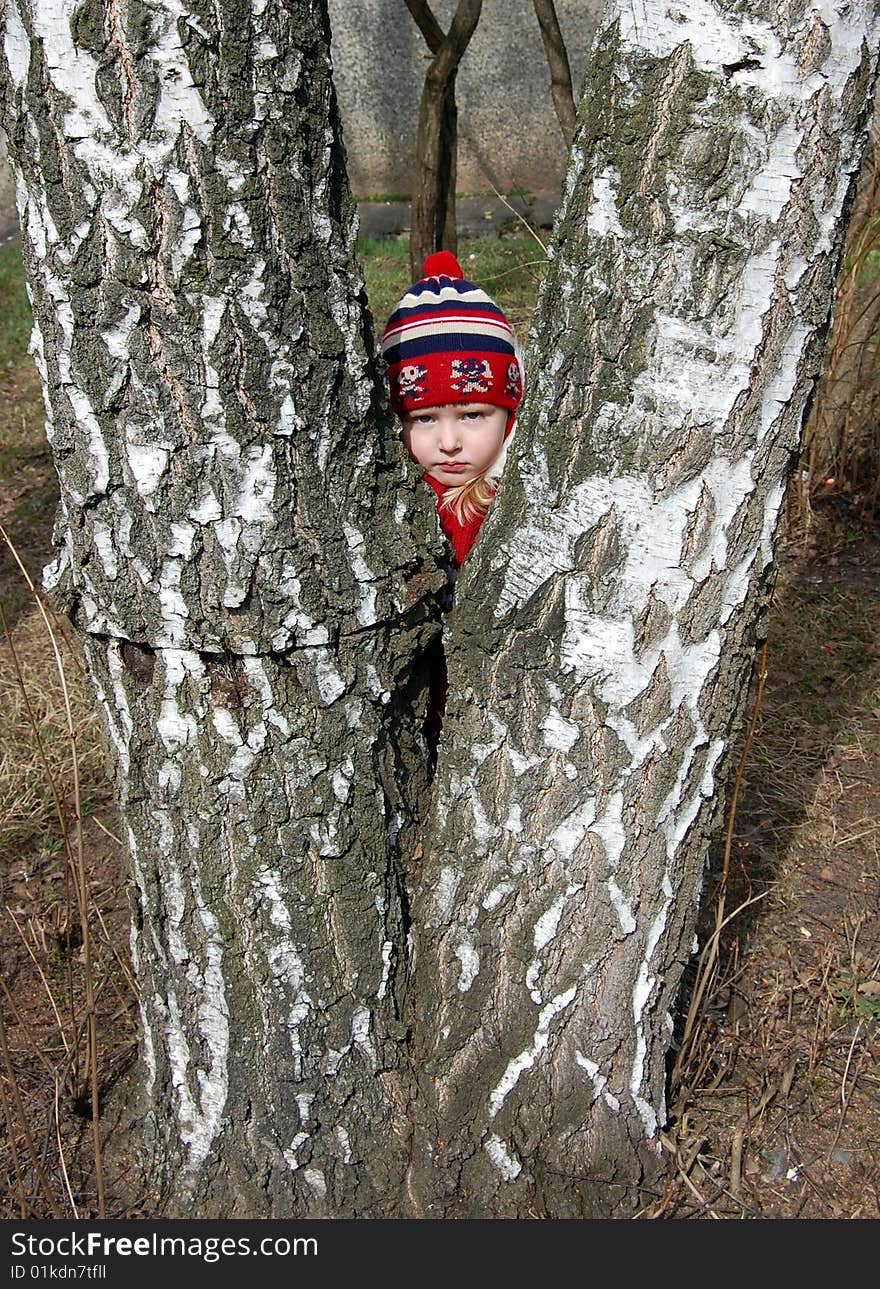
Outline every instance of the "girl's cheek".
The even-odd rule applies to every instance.
[[[412,460],[419,464],[424,464],[426,454],[430,455],[426,443],[427,437],[424,432],[419,433],[419,427],[408,427],[403,436],[404,445]]]

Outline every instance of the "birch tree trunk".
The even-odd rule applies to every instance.
[[[134,959],[143,1002],[143,1122],[153,1183],[173,1196],[172,1211],[230,1215],[383,1213],[394,1200],[408,1131],[400,1020],[406,910],[396,865],[396,842],[411,845],[426,760],[410,713],[422,685],[415,660],[435,632],[433,591],[444,582],[430,555],[437,527],[420,485],[406,483],[403,454],[385,411],[353,248],[354,227],[331,84],[326,11],[304,0],[196,7],[16,0],[6,12],[7,128],[19,169],[19,206],[35,318],[34,351],[46,392],[47,425],[61,484],[60,555],[49,580],[83,634],[92,681],[108,721],[131,864]]]
[[[720,817],[728,753],[746,689],[756,631],[767,596],[785,482],[818,368],[850,185],[858,166],[880,32],[873,4],[742,5],[694,0],[677,9],[648,1],[608,13],[592,53],[590,76],[527,367],[529,389],[517,433],[517,454],[459,583],[446,641],[450,693],[428,834],[415,899],[414,1058],[428,1106],[412,1182],[427,1215],[595,1217],[626,1213],[659,1172],[666,1063],[680,978],[689,955],[709,838]]]
[[[426,490],[411,478],[385,412],[353,249],[353,225],[331,88],[325,6],[302,0],[219,6],[8,0],[4,120],[19,173],[19,203],[49,430],[61,486],[60,553],[49,579],[79,628],[112,740],[131,862],[134,948],[143,1006],[143,1134],[173,1213],[232,1216],[575,1216],[630,1212],[638,1186],[656,1175],[671,1013],[692,937],[700,881],[768,581],[786,471],[816,370],[845,208],[875,68],[878,18],[866,0],[785,10],[696,0],[673,16],[655,3],[609,16],[598,42],[528,370],[531,387],[504,486],[459,582],[447,636],[451,694],[430,807],[420,724],[426,703],[422,656],[438,633],[439,539]]]

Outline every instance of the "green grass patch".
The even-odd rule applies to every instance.
[[[378,338],[396,302],[409,284],[409,247],[407,238],[382,238],[360,237],[357,244],[365,279],[369,305],[374,319],[376,334]]]
[[[21,253],[17,248],[5,248],[0,251],[0,316],[4,320],[0,330],[0,370],[16,366],[26,358],[31,326],[31,311],[24,284],[24,274]]]
[[[547,259],[535,238],[524,235],[510,238],[460,238],[457,256],[466,278],[482,287],[501,307],[516,330],[521,344],[525,341],[539,286],[547,267]],[[366,280],[369,305],[374,319],[376,332],[379,336],[397,301],[412,283],[409,262],[409,238],[364,238],[357,242]]]

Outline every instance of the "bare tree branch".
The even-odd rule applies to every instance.
[[[445,83],[456,70],[476,27],[480,17],[482,6],[482,0],[460,0],[443,45],[436,55],[428,75],[436,78],[438,83]]]
[[[444,41],[446,36],[432,12],[426,0],[405,0],[408,9],[419,28],[432,54],[437,54]]]
[[[447,33],[443,33],[426,0],[406,0],[407,6],[434,56],[426,74],[421,97],[416,154],[415,186],[411,218],[410,257],[413,276],[417,275],[426,255],[441,248],[456,251],[455,185],[457,141],[457,112],[455,98],[455,80],[458,66],[480,18],[483,0],[460,0]]]
[[[551,92],[557,116],[566,143],[570,145],[574,133],[576,116],[570,67],[566,48],[557,17],[554,0],[534,0],[534,8],[540,26],[542,39],[551,75]]]

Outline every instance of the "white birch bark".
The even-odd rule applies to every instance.
[[[656,1176],[672,1018],[682,969],[690,953],[708,839],[721,807],[728,749],[744,695],[760,611],[766,599],[786,476],[817,372],[851,180],[859,163],[880,32],[873,3],[805,0],[786,6],[693,0],[679,7],[641,0],[608,9],[596,46],[527,368],[531,384],[502,489],[460,580],[448,636],[450,699],[414,913],[416,941],[414,1058],[431,1108],[411,1177],[427,1215],[594,1217],[627,1211],[638,1185]]]
[[[529,368],[533,382],[504,487],[458,585],[449,635],[451,695],[424,858],[411,872],[414,962],[406,962],[407,898],[400,862],[413,854],[425,785],[420,657],[434,630],[436,524],[425,491],[412,488],[378,401],[330,83],[325,6],[303,0],[139,5],[133,0],[6,0],[4,120],[18,168],[23,234],[62,510],[53,586],[80,628],[112,740],[131,857],[134,952],[143,993],[142,1130],[178,1212],[232,1215],[572,1216],[625,1211],[637,1184],[655,1173],[670,1015],[691,941],[701,874],[769,575],[785,475],[817,364],[846,200],[876,66],[877,12],[863,0],[742,7],[699,0],[609,12],[596,52]]]
[[[133,882],[133,951],[143,1004],[140,1131],[151,1150],[150,1179],[180,1212],[232,1215],[378,1213],[393,1202],[408,1130],[399,1005],[406,919],[395,862],[397,834],[407,837],[426,773],[409,707],[421,684],[412,660],[431,636],[432,591],[443,579],[428,554],[436,527],[428,502],[412,483],[382,400],[353,246],[354,224],[333,100],[325,5],[227,0],[216,6],[129,0],[9,0],[5,18],[6,108],[35,321],[33,351],[44,382],[47,426],[61,485],[60,554],[47,579],[84,635],[91,675],[111,733]]]

